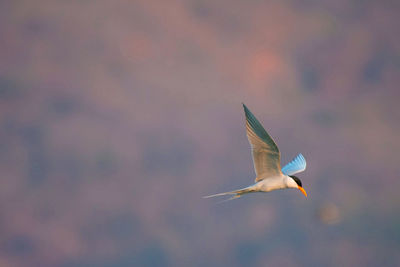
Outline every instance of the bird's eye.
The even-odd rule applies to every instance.
[[[297,184],[298,186],[302,187],[302,183],[298,177],[294,176],[290,176]]]

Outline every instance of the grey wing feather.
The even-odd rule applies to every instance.
[[[254,166],[256,174],[256,182],[274,176],[281,174],[280,161],[280,153],[278,147],[262,126],[260,123],[247,107],[243,104],[244,109],[246,117],[246,124],[247,136],[252,149],[252,153]]]

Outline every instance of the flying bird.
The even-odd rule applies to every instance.
[[[306,197],[307,194],[303,187],[300,179],[293,175],[297,173],[302,172],[306,169],[306,161],[303,155],[299,154],[290,162],[281,169],[280,162],[280,152],[276,144],[257,119],[247,107],[244,103],[243,106],[246,118],[246,128],[248,140],[251,146],[253,162],[256,175],[255,184],[249,186],[244,188],[232,191],[206,196],[204,198],[228,195],[234,195],[227,200],[238,198],[245,194],[259,192],[269,192],[274,190],[292,188],[299,189]]]

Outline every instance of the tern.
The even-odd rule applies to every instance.
[[[248,140],[251,146],[253,162],[256,175],[255,184],[249,186],[244,188],[232,191],[206,196],[204,198],[214,197],[228,195],[233,195],[229,200],[241,197],[241,196],[249,193],[262,192],[268,192],[280,189],[294,188],[300,190],[307,198],[307,194],[302,185],[301,180],[293,174],[303,172],[306,168],[306,161],[303,155],[299,154],[291,161],[281,169],[280,164],[280,152],[274,141],[261,124],[244,103],[243,106],[246,118],[246,130]]]

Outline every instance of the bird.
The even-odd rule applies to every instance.
[[[255,183],[247,187],[232,191],[205,196],[203,198],[208,198],[229,195],[234,195],[226,201],[238,198],[246,194],[258,192],[268,192],[281,189],[293,188],[300,190],[307,198],[307,194],[303,186],[301,181],[295,174],[302,172],[306,169],[306,161],[303,155],[300,153],[281,169],[280,160],[281,156],[278,147],[272,138],[253,114],[244,103],[242,103],[246,119],[246,134],[251,147],[254,168],[256,174]]]

